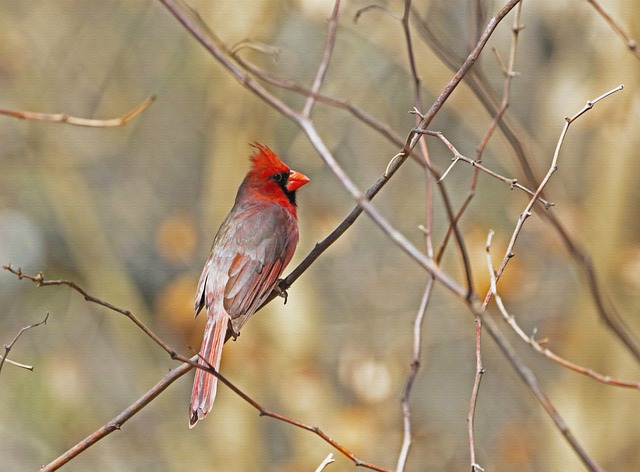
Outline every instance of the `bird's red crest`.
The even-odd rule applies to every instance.
[[[261,173],[266,170],[270,174],[281,172],[287,172],[290,170],[288,166],[282,162],[278,156],[268,147],[257,142],[250,143],[256,150],[250,158],[252,162],[252,170]]]

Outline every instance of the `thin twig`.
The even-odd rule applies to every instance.
[[[479,39],[476,45],[437,99],[422,117],[416,129],[410,133],[403,149],[405,155],[413,149],[422,136],[421,131],[427,130],[433,119],[475,63],[495,29],[505,16],[517,5],[520,0],[510,0],[492,17]],[[474,297],[471,267],[464,243],[451,207],[447,204],[445,208],[463,261],[467,287],[467,299],[473,301]],[[446,198],[445,193],[441,191],[442,197]],[[443,190],[442,184],[438,187]]]
[[[411,420],[411,413],[409,401],[411,392],[421,364],[422,340],[422,327],[428,304],[431,298],[435,280],[430,276],[427,281],[419,309],[413,323],[413,338],[412,361],[405,385],[401,402],[403,415],[403,440],[397,463],[396,472],[403,472],[408,458],[408,454],[412,443]]]
[[[246,402],[252,406],[259,412],[260,416],[267,416],[311,432],[315,434],[351,460],[358,466],[381,472],[390,472],[390,470],[372,463],[363,461],[357,457],[345,447],[333,439],[327,434],[321,430],[318,426],[314,426],[303,423],[273,411],[267,409],[232,383],[222,375],[210,364],[204,359],[200,358],[200,360],[205,362],[206,367],[199,364],[198,367],[213,374],[229,388]]]
[[[554,212],[540,211],[540,207],[535,207],[542,219],[549,223],[560,237],[570,255],[586,278],[592,300],[599,315],[610,329],[622,342],[636,359],[640,361],[640,343],[632,333],[615,306],[609,299],[608,295],[599,280],[596,269],[588,252],[570,233],[562,222]],[[539,181],[531,164],[531,160],[516,131],[517,125],[505,114],[500,121],[498,126],[513,150],[524,174],[525,180],[529,185]],[[450,70],[455,71],[463,60],[455,51],[437,37],[429,27],[428,23],[421,18],[414,12],[413,19],[418,31],[424,40]],[[494,117],[498,109],[497,101],[493,96],[489,82],[484,76],[480,69],[472,69],[463,77],[466,83],[490,115]]]
[[[40,286],[57,286],[66,285],[82,295],[86,301],[99,305],[126,316],[131,320],[148,336],[168,353],[172,359],[181,361],[183,364],[166,376],[144,395],[124,411],[48,465],[43,470],[52,471],[57,469],[98,441],[113,432],[120,429],[121,425],[136,414],[162,392],[170,384],[193,368],[200,368],[214,375],[231,390],[256,409],[263,416],[267,416],[312,432],[353,461],[355,465],[383,472],[387,472],[388,469],[363,461],[316,426],[308,425],[267,409],[244,392],[216,370],[210,365],[201,364],[199,356],[188,358],[179,354],[140,321],[130,311],[114,305],[89,294],[75,282],[66,280],[47,280],[41,272],[36,275],[25,274],[19,269],[14,269],[9,264],[2,267],[22,279],[30,280]]]
[[[599,382],[609,385],[640,390],[640,382],[624,381],[607,375],[601,374],[592,369],[574,363],[558,355],[549,349],[542,346],[542,341],[537,341],[535,337],[536,331],[531,335],[527,335],[517,322],[514,315],[508,312],[500,295],[498,294],[495,281],[495,271],[491,260],[490,251],[490,247],[494,232],[490,231],[488,235],[486,247],[486,255],[488,268],[491,279],[490,289],[501,314],[503,319],[522,340],[530,346],[538,353],[564,367],[591,378]]]
[[[329,22],[325,47],[323,51],[322,59],[318,67],[317,73],[311,88],[311,94],[309,94],[301,114],[304,117],[308,118],[315,101],[315,96],[320,90],[330,62],[337,35],[338,16],[339,12],[340,0],[335,0],[333,11],[329,19]]]
[[[465,298],[469,297],[469,291],[462,287],[438,266],[436,262],[422,253],[379,212],[347,175],[329,150],[313,125],[309,120],[300,120],[300,125],[312,144],[327,166],[331,169],[358,204],[388,237],[400,248],[441,283],[458,296]]]
[[[328,465],[334,462],[333,455],[334,454],[330,453],[327,456],[317,468],[315,472],[322,472],[326,467]]]
[[[280,88],[298,93],[307,97],[313,96],[317,101],[332,107],[348,111],[351,115],[383,136],[392,143],[398,146],[402,146],[403,140],[388,124],[377,119],[360,108],[345,100],[322,94],[318,92],[314,94],[310,89],[294,81],[278,77],[268,72],[257,67],[253,64],[243,59],[238,53],[233,56],[239,64],[252,74],[264,81]]]
[[[403,15],[401,20],[405,39],[410,71],[413,82],[414,96],[414,107],[419,110],[422,109],[423,103],[422,104],[421,81],[418,72],[412,42],[412,38],[410,26],[411,0],[404,0],[404,8]]]
[[[440,179],[442,180],[458,161],[462,160],[471,164],[474,168],[469,191],[448,229],[441,245],[438,251],[438,257],[442,257],[449,239],[457,224],[475,196],[478,180],[479,169],[497,178],[502,178],[497,174],[481,165],[484,149],[485,149],[498,124],[502,123],[503,116],[507,108],[510,92],[511,79],[517,74],[513,71],[515,60],[515,55],[518,35],[522,28],[520,25],[520,16],[522,5],[521,1],[515,8],[514,23],[512,29],[513,37],[509,58],[509,65],[505,66],[500,61],[505,77],[505,81],[503,87],[503,98],[501,106],[496,112],[491,124],[477,148],[475,162],[467,158],[457,151],[449,142],[442,139],[443,135],[438,136],[454,153],[454,158],[452,163]],[[508,182],[511,188],[516,187],[528,191],[526,188],[517,183],[517,179],[510,179]]]
[[[553,405],[541,386],[534,373],[527,367],[498,327],[491,318],[487,316],[482,318],[485,328],[488,332],[524,382],[529,388],[550,418],[589,471],[594,472],[605,472],[587,452],[574,435],[560,414]],[[491,231],[487,239],[486,248],[486,255],[490,278],[490,290],[497,294],[496,282],[497,284],[496,274],[491,261],[490,252],[490,248],[493,232]],[[485,306],[482,312],[486,312]]]
[[[411,0],[405,0],[402,18],[392,13],[393,18],[400,19],[402,24],[410,69],[413,82],[414,107],[412,112],[416,117],[416,127],[426,117],[419,111],[422,107],[421,81],[419,77],[414,52],[410,24],[412,5]],[[432,165],[425,140],[418,140],[423,163],[429,171],[426,176],[426,214],[425,233],[426,253],[430,259],[434,259],[434,253],[432,237],[433,211],[433,186],[434,178],[441,181]],[[473,298],[473,285],[471,267],[465,244],[454,217],[453,210],[445,187],[442,184],[438,186],[447,215],[450,221],[450,231],[454,232],[462,261],[467,287],[467,299]],[[389,163],[385,172],[385,176],[391,175],[393,169],[397,169],[402,164],[408,153],[414,155],[413,151],[416,144],[415,141],[411,148],[407,150],[407,144],[410,138],[408,138],[402,151],[394,156]],[[436,257],[436,262],[440,262],[440,258]]]
[[[509,261],[515,255],[514,250],[517,239],[523,227],[525,222],[531,214],[532,209],[553,174],[557,170],[560,151],[570,125],[581,116],[592,108],[597,103],[610,95],[623,89],[623,84],[590,101],[588,101],[584,107],[573,116],[569,118],[565,118],[565,124],[558,140],[554,154],[548,171],[532,197],[520,216],[513,232],[504,257],[496,273],[496,282],[499,280]],[[488,291],[485,297],[484,306],[486,307],[491,297],[491,291]]]
[[[555,425],[558,430],[578,456],[589,472],[605,472],[587,452],[577,439],[571,430],[546,394],[540,383],[533,372],[518,355],[506,337],[497,326],[490,316],[485,316],[483,320],[484,329],[489,333],[509,362],[533,394]]]
[[[371,4],[364,7],[360,8],[355,12],[353,20],[354,24],[358,24],[357,23],[359,19],[365,12],[370,11],[376,9],[381,10],[391,16],[399,20],[401,19],[401,16],[384,6],[376,4]]]
[[[507,184],[511,189],[516,188],[532,196],[535,195],[533,191],[518,183],[517,179],[513,179],[503,176],[480,164],[478,160],[475,160],[465,156],[459,152],[456,148],[441,132],[428,130],[424,131],[417,131],[423,134],[438,138],[453,154],[453,162],[442,175],[440,180],[443,180],[454,164],[459,160],[467,163],[490,176]],[[538,198],[538,202],[542,204],[547,209],[555,204],[542,198]]]
[[[403,29],[408,58],[409,67],[413,83],[413,104],[415,112],[416,126],[418,126],[423,116],[418,110],[423,109],[422,90],[421,80],[419,76],[414,52],[410,21],[412,0],[405,0],[404,5],[404,9],[401,21]],[[434,205],[433,192],[434,180],[433,173],[427,172],[425,176],[425,185],[426,189],[425,202],[426,215],[425,216],[425,240],[426,250],[428,257],[433,258],[434,254],[432,232],[433,234],[433,221]],[[433,167],[430,159],[430,155],[426,140],[420,140],[419,144],[422,157],[428,169]],[[464,268],[469,268],[466,264]]]
[[[470,399],[469,412],[467,418],[467,425],[469,441],[470,456],[471,472],[483,472],[484,469],[479,465],[476,458],[475,437],[474,427],[475,421],[475,414],[482,376],[485,373],[482,362],[481,344],[482,328],[482,316],[475,316],[475,371],[473,387]]]
[[[23,365],[25,364],[18,363],[7,358],[9,353],[22,334],[32,328],[42,325],[46,324],[50,313],[47,313],[44,319],[41,321],[21,328],[10,343],[4,345],[5,352],[4,356],[0,356],[0,372],[5,362],[5,361],[15,366],[29,370],[33,371],[33,366]]]
[[[640,60],[640,51],[636,40],[631,37],[624,29],[619,22],[614,19],[612,15],[607,12],[597,0],[585,0],[590,4],[591,4],[602,17],[610,26],[623,40],[628,49]]]
[[[246,39],[237,43],[230,48],[230,53],[236,58],[239,52],[239,51],[245,49],[249,49],[260,52],[270,57],[275,61],[277,61],[281,53],[281,49],[275,46],[269,45],[262,42],[251,40]]]
[[[412,442],[412,429],[410,395],[420,367],[422,347],[422,327],[428,304],[432,296],[435,279],[430,276],[427,280],[421,303],[413,323],[413,341],[412,360],[405,384],[401,405],[403,420],[403,440],[397,462],[396,472],[403,472],[406,466]],[[401,20],[408,58],[409,67],[413,81],[413,96],[416,124],[418,126],[423,115],[419,112],[423,107],[421,80],[418,73],[413,45],[410,22],[412,0],[405,0],[403,15]],[[425,212],[424,238],[427,256],[433,260],[434,255],[433,244],[433,209],[434,203],[433,194],[434,178],[432,172],[425,172]],[[426,140],[420,140],[419,144],[422,157],[429,170],[432,166]]]
[[[512,39],[509,54],[509,59],[506,66],[496,48],[492,48],[494,53],[503,73],[504,78],[502,99],[499,107],[488,129],[476,150],[476,162],[480,164],[485,149],[503,117],[509,105],[511,90],[511,84],[514,77],[518,76],[518,73],[514,70],[519,34],[524,27],[520,22],[523,2],[520,2],[515,9],[514,19],[512,27]],[[477,177],[477,172],[474,176],[474,190]]]
[[[484,151],[508,107],[512,80],[516,75],[514,70],[518,39],[521,29],[520,20],[523,2],[519,2],[515,9],[514,20],[512,28],[512,37],[508,65],[505,66],[495,48],[493,49],[503,72],[504,78],[502,102],[483,138],[477,148],[475,161],[471,163],[474,167],[470,190],[455,219],[460,219],[475,195],[478,181],[479,170],[483,170],[493,176],[498,175],[486,169],[481,164]],[[476,458],[475,435],[475,414],[480,385],[484,371],[482,363],[481,343],[482,329],[482,316],[475,315],[476,329],[476,346],[475,350],[476,366],[470,402],[468,421],[468,430],[470,454],[471,472],[480,472],[484,470],[478,463]],[[511,188],[520,188],[531,194],[534,193],[519,184],[514,178],[510,183]],[[455,150],[452,166],[459,160],[467,159]],[[453,146],[440,134],[440,138],[451,150]],[[540,202],[548,208],[549,204],[544,199],[540,198]]]
[[[453,71],[459,70],[459,64],[463,62],[464,58],[459,56],[451,47],[439,40],[429,27],[428,23],[424,20],[414,11],[412,17],[418,32],[426,43],[430,45],[432,49],[448,68]],[[465,82],[473,92],[491,117],[495,117],[499,107],[498,102],[493,95],[492,88],[480,69],[471,69],[464,77]],[[538,181],[523,145],[515,131],[515,127],[505,114],[499,121],[498,126],[513,149],[525,175],[526,182],[530,184]]]
[[[510,0],[491,18],[487,26],[480,37],[476,46],[456,72],[443,91],[430,108],[424,115],[418,128],[425,131],[429,126],[435,116],[475,63],[495,29],[505,16],[518,4],[520,0]],[[419,134],[410,135],[411,141],[416,141],[420,138]]]
[[[28,111],[0,109],[0,115],[4,115],[22,119],[57,122],[61,122],[73,125],[85,127],[118,127],[125,124],[148,108],[156,99],[155,95],[151,95],[146,100],[124,115],[120,117],[111,119],[92,119],[77,117],[62,113],[52,114]]]
[[[104,307],[121,314],[127,317],[158,345],[168,353],[173,359],[177,359],[177,353],[167,344],[163,341],[152,331],[147,327],[130,311],[119,307],[95,297],[91,295],[73,281],[67,280],[46,280],[42,271],[35,275],[24,274],[20,268],[14,269],[11,264],[1,266],[6,270],[14,274],[20,279],[27,279],[35,283],[39,286],[55,286],[64,285],[68,286],[83,296],[85,300]]]

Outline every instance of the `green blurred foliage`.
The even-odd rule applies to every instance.
[[[67,0],[63,2],[0,0],[0,107],[99,118],[120,116],[153,93],[159,98],[149,109],[122,128],[94,129],[0,117],[0,263],[75,281],[95,296],[133,311],[176,350],[188,354],[198,349],[204,320],[193,321],[192,298],[212,237],[229,208],[248,165],[249,141],[257,140],[270,146],[290,165],[313,179],[300,194],[301,241],[294,265],[339,223],[354,205],[298,129],[233,80],[157,2]],[[411,362],[412,326],[426,279],[424,273],[364,216],[291,287],[288,305],[274,302],[250,321],[239,340],[225,347],[222,369],[227,377],[268,408],[321,428],[364,460],[394,468],[402,438],[401,395]],[[598,105],[571,127],[547,195],[572,235],[587,248],[611,297],[636,333],[640,272],[638,131],[640,62],[586,2],[526,2],[509,112],[540,176],[546,171],[564,121],[590,100],[623,82],[626,89]],[[20,328],[50,315],[48,324],[23,334],[9,357],[36,367],[33,373],[5,364],[0,375],[0,470],[32,470],[50,461],[115,416],[155,384],[175,363],[124,317],[92,304],[65,287],[39,287],[0,272],[0,343],[9,342]],[[312,434],[259,415],[229,390],[221,386],[213,413],[194,430],[187,429],[187,409],[192,377],[186,375],[122,428],[65,466],[68,471],[311,471],[332,451],[338,460],[326,470],[351,470],[354,465]],[[640,374],[637,364],[599,320],[579,270],[556,234],[537,217],[528,220],[500,289],[510,309],[529,332],[535,328],[562,355],[601,372],[631,380]],[[407,470],[468,470],[467,412],[474,368],[474,323],[463,303],[439,287],[426,314],[422,368],[412,394],[413,444]],[[400,21],[380,10],[370,10],[353,23],[354,13],[369,2],[358,0],[343,4],[337,44],[322,92],[353,103],[405,136],[414,124],[412,84]],[[485,369],[476,422],[479,463],[492,471],[583,470],[580,463],[489,338],[484,344]],[[217,1],[191,2],[228,46],[250,39],[281,48],[277,61],[254,50],[240,51],[242,57],[275,74],[309,86],[320,60],[332,1]],[[537,374],[580,441],[608,470],[635,471],[640,466],[637,392],[601,385],[540,359],[514,338],[513,343]],[[494,261],[501,257],[527,196],[482,174],[474,201],[461,222],[480,294],[489,287],[483,250],[489,228],[495,230]],[[320,104],[313,111],[314,122],[345,169],[361,188],[367,188],[381,175],[398,148],[343,111]],[[425,223],[425,173],[408,161],[375,201],[379,209],[419,247],[424,247],[419,225]],[[476,4],[493,12],[502,2],[414,1],[416,11],[451,49],[465,57],[477,37]],[[430,128],[442,131],[460,151],[471,158],[492,119],[465,85],[461,85]],[[415,52],[427,108],[452,75],[414,31]],[[525,179],[506,140],[498,132],[484,154],[484,164],[509,178]],[[602,2],[635,37],[640,37],[640,3],[619,1]],[[456,208],[465,199],[473,170],[460,162],[445,180]],[[503,92],[501,70],[487,47],[478,63],[498,97]],[[500,27],[488,45],[508,56],[512,15]],[[431,159],[443,171],[451,157],[439,143],[429,140]],[[448,227],[445,212],[436,202],[434,238],[439,243]],[[461,279],[459,259],[451,249],[443,267]],[[268,86],[289,104],[302,107],[303,97]],[[386,7],[401,14],[404,2],[388,1]]]

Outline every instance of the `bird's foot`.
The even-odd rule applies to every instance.
[[[281,283],[283,279],[279,279],[277,284],[276,284],[274,289],[278,295],[278,296],[283,297],[285,306],[288,300],[288,293],[287,291],[280,288],[280,283]]]

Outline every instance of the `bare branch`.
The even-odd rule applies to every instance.
[[[354,15],[353,22],[357,24],[360,17],[365,13],[372,10],[376,9],[381,10],[391,16],[399,20],[401,19],[401,16],[384,6],[376,4],[371,4],[364,7],[358,9]]]
[[[479,39],[477,45],[469,55],[428,111],[424,115],[418,128],[422,130],[426,130],[435,116],[475,63],[495,29],[505,16],[518,4],[520,0],[510,0],[490,19],[489,23]],[[410,137],[412,142],[419,140],[421,134],[412,134]]]
[[[432,261],[417,250],[407,239],[391,226],[371,204],[365,194],[359,190],[339,165],[324,143],[310,120],[296,113],[240,69],[238,62],[232,58],[224,45],[211,31],[194,11],[183,4],[180,8],[175,0],[159,0],[206,49],[246,87],[250,89],[277,111],[297,124],[305,133],[311,143],[330,169],[359,205],[392,240],[423,267],[455,293],[469,297],[470,290],[465,291],[437,267]],[[421,126],[426,128],[436,114],[471,67],[498,24],[518,2],[518,0],[510,0],[490,21],[477,46],[452,80],[421,121]],[[389,176],[393,174],[403,163],[419,140],[420,134],[410,132],[396,165],[389,170]],[[388,179],[380,181],[380,189]],[[464,262],[468,265],[467,257]]]
[[[469,292],[463,288],[441,269],[436,263],[421,252],[403,235],[384,218],[341,168],[309,120],[300,120],[300,124],[318,153],[322,158],[327,166],[331,169],[352,196],[369,216],[394,243],[439,281],[457,295],[464,298],[469,297]]]
[[[331,452],[323,461],[318,467],[315,472],[322,472],[326,467],[328,465],[334,462],[333,455]]]
[[[311,88],[311,93],[308,97],[304,107],[301,113],[302,116],[308,118],[315,101],[315,96],[319,91],[323,82],[324,78],[326,74],[336,40],[339,8],[340,4],[340,0],[335,0],[334,7],[329,22],[326,44],[323,53],[322,59],[319,65],[317,73]]]
[[[564,367],[589,377],[599,382],[609,385],[640,390],[640,382],[632,382],[620,380],[607,375],[600,374],[592,369],[581,366],[561,357],[549,349],[542,346],[543,342],[535,339],[535,331],[533,335],[527,335],[517,322],[514,315],[508,312],[501,297],[497,292],[495,272],[491,259],[490,252],[491,241],[494,233],[491,230],[488,235],[486,247],[486,255],[488,268],[491,282],[490,289],[501,314],[504,320],[521,339],[530,346],[538,353]]]
[[[517,179],[508,178],[501,175],[480,164],[478,160],[474,160],[461,154],[455,147],[441,132],[428,130],[424,131],[416,131],[420,133],[438,138],[453,154],[452,163],[442,175],[440,181],[444,179],[456,162],[461,161],[465,162],[491,176],[509,185],[511,189],[516,188],[532,196],[534,195],[534,192],[522,185],[518,183]],[[542,204],[546,208],[554,206],[554,202],[549,202],[542,198],[538,198],[538,202]]]
[[[640,51],[636,40],[631,37],[624,29],[619,22],[614,19],[612,15],[607,12],[597,0],[585,0],[590,4],[595,8],[595,9],[609,25],[623,40],[628,49],[640,60]]]
[[[26,119],[43,121],[60,122],[83,127],[118,127],[125,124],[148,108],[157,98],[153,95],[124,115],[118,118],[99,120],[101,119],[91,119],[76,117],[66,114],[50,114],[37,112],[14,110],[0,109],[0,115],[10,116],[21,119]]]
[[[631,333],[627,325],[614,305],[608,298],[606,291],[601,287],[596,270],[588,252],[569,232],[554,212],[540,211],[539,215],[550,224],[560,237],[571,256],[579,267],[587,280],[591,297],[599,315],[612,331],[623,343],[636,359],[640,361],[640,343]],[[517,127],[509,117],[505,114],[497,125],[511,146],[525,175],[525,181],[531,184],[539,181],[531,164],[530,159],[521,141],[516,132]],[[425,22],[417,14],[413,14],[414,22],[420,35],[452,72],[458,69],[458,65],[463,59],[459,57],[454,50],[438,39]],[[488,82],[479,69],[471,69],[464,78],[467,84],[491,116],[495,116],[498,109],[497,101],[493,96]]]
[[[413,324],[413,340],[412,361],[405,385],[401,402],[403,415],[403,441],[397,463],[396,472],[403,472],[408,458],[409,450],[412,444],[411,421],[411,415],[409,402],[411,391],[421,365],[422,345],[422,327],[427,308],[432,295],[435,280],[430,276],[427,281],[419,309]]]
[[[29,370],[33,371],[33,367],[19,363],[18,363],[7,358],[9,353],[22,334],[32,328],[42,325],[46,324],[50,313],[47,313],[44,319],[41,321],[21,328],[10,343],[4,345],[5,352],[4,356],[0,356],[0,372],[5,362],[5,361],[15,366]]]
[[[410,25],[411,4],[412,4],[411,0],[404,0],[404,10],[401,22],[402,22],[408,56],[409,67],[413,81],[414,91],[414,107],[418,110],[422,109],[423,103],[422,105],[421,82],[418,74],[412,40]]]
[[[233,56],[241,66],[260,79],[272,85],[304,95],[308,97],[313,96],[317,101],[332,107],[348,111],[351,115],[383,136],[391,142],[398,146],[402,146],[403,142],[402,138],[386,123],[379,120],[358,107],[344,100],[322,94],[318,92],[314,94],[310,89],[293,81],[278,77],[264,70],[260,69],[251,63],[243,59],[238,53]]]
[[[522,7],[522,2],[520,2],[515,9],[514,21],[512,27],[512,38],[508,63],[506,66],[500,56],[497,49],[493,48],[494,53],[500,66],[504,76],[503,93],[501,102],[491,124],[476,151],[476,162],[481,162],[483,153],[488,143],[502,119],[509,105],[512,79],[519,74],[514,71],[516,54],[519,36],[520,31],[524,28],[520,23]]]
[[[294,121],[298,114],[281,100],[271,93],[244,71],[231,52],[206,24],[195,10],[182,0],[159,0],[165,7],[202,46],[219,62],[244,86],[253,92],[282,115]]]
[[[168,353],[172,359],[181,361],[183,364],[166,376],[144,395],[112,420],[83,440],[44,468],[47,472],[56,470],[92,445],[113,432],[120,429],[122,424],[132,417],[148,404],[178,378],[193,368],[200,368],[214,375],[235,393],[260,412],[260,416],[267,416],[312,432],[353,461],[355,465],[382,472],[387,472],[388,469],[363,461],[316,426],[311,426],[267,409],[244,392],[216,370],[210,365],[204,365],[198,362],[203,360],[197,356],[187,358],[179,354],[153,332],[128,310],[116,306],[91,295],[73,281],[63,280],[46,280],[43,274],[31,275],[25,274],[19,269],[13,269],[10,264],[2,267],[22,279],[30,280],[40,286],[53,286],[66,285],[81,294],[89,302],[94,303],[126,316],[131,320],[148,336]]]
[[[469,440],[471,472],[483,472],[484,469],[478,465],[476,458],[475,445],[475,437],[474,428],[475,414],[480,385],[484,370],[482,362],[481,346],[482,324],[482,316],[475,315],[475,322],[476,329],[475,338],[475,361],[476,359],[474,380],[467,419],[467,424]]]
[[[1,266],[6,270],[16,275],[20,279],[27,279],[35,283],[39,286],[55,286],[64,285],[68,286],[83,296],[85,300],[104,307],[121,314],[128,318],[150,338],[170,355],[173,359],[177,359],[177,353],[167,344],[163,341],[152,331],[147,327],[130,311],[119,307],[95,297],[91,295],[73,281],[65,280],[46,280],[42,272],[35,275],[24,274],[20,268],[14,269],[10,264]]]
[[[230,53],[235,57],[237,57],[239,51],[243,49],[249,49],[253,50],[258,51],[270,57],[275,61],[279,58],[281,52],[280,48],[257,41],[249,40],[244,40],[237,43],[230,48]]]
[[[485,329],[491,336],[520,377],[534,395],[537,400],[551,419],[558,430],[563,436],[588,470],[592,472],[604,472],[604,469],[600,467],[579,442],[571,430],[553,404],[547,395],[533,372],[518,355],[507,339],[494,322],[491,317],[487,316],[483,318],[483,325]]]
[[[115,431],[119,431],[125,423],[146,406],[176,380],[190,371],[194,366],[188,363],[184,363],[174,369],[170,372],[146,393],[130,406],[123,411],[118,415],[54,460],[41,468],[41,472],[52,472],[58,469],[99,441]],[[191,359],[195,364],[197,361],[197,355]]]
[[[558,140],[554,154],[548,171],[531,199],[521,214],[512,235],[504,257],[496,273],[496,282],[498,281],[509,261],[514,255],[514,249],[516,241],[521,231],[526,220],[531,214],[532,209],[553,174],[557,169],[560,150],[570,125],[577,119],[592,108],[596,103],[614,93],[623,89],[622,84],[591,101],[588,101],[585,106],[572,117],[565,119],[565,124]],[[486,307],[491,297],[491,291],[489,291],[485,297],[484,306]]]

